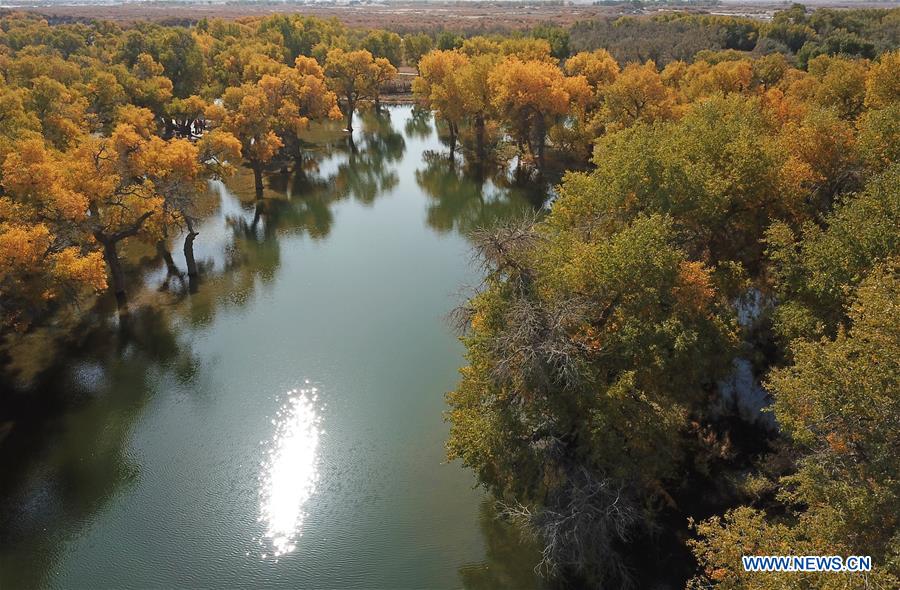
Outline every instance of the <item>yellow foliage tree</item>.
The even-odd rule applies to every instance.
[[[544,166],[544,154],[548,129],[555,119],[565,116],[573,106],[583,106],[591,98],[591,90],[584,76],[566,77],[558,67],[545,61],[522,61],[516,58],[508,58],[493,69],[489,77],[489,82],[494,95],[492,101],[519,147],[520,154],[526,145],[542,170]]]
[[[610,128],[615,129],[628,127],[639,121],[651,122],[671,118],[673,113],[674,96],[671,90],[665,86],[655,65],[651,60],[643,64],[628,64],[614,82],[607,87],[604,94],[606,119]]]

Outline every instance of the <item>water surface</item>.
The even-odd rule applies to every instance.
[[[444,318],[460,298],[461,287],[478,283],[465,235],[476,226],[519,215],[540,204],[500,177],[476,182],[459,162],[451,164],[427,114],[396,106],[383,117],[368,116],[355,139],[356,153],[339,144],[310,151],[302,171],[271,174],[264,201],[255,203],[248,174],[211,186],[212,212],[202,224],[195,248],[205,274],[195,292],[154,265],[142,274],[146,284],[125,327],[109,313],[99,313],[95,326],[30,395],[46,401],[47,410],[17,418],[0,449],[0,588],[288,587],[319,588],[535,588],[535,550],[493,518],[490,504],[468,470],[445,461],[444,393],[455,385],[462,350]]]

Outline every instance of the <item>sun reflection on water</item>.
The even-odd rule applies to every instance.
[[[265,526],[263,544],[271,547],[271,555],[276,558],[294,550],[306,515],[304,506],[315,491],[319,476],[318,468],[321,419],[317,412],[317,388],[306,387],[289,392],[287,400],[273,420],[276,430],[262,465],[260,495],[260,520]]]

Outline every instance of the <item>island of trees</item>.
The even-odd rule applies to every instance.
[[[900,10],[809,11],[796,4],[767,22],[699,14],[632,17],[485,35],[462,31],[398,32],[348,29],[338,22],[298,16],[199,21],[187,26],[138,23],[124,27],[104,21],[54,23],[27,13],[0,17],[0,329],[6,339],[51,322],[61,309],[112,296],[124,314],[129,306],[122,247],[133,240],[150,244],[172,274],[200,275],[193,253],[198,200],[210,179],[226,177],[241,165],[251,168],[259,198],[267,168],[303,165],[303,134],[313,121],[341,120],[351,133],[358,109],[380,108],[383,97],[397,89],[398,67],[416,73],[410,100],[436,114],[450,160],[476,176],[499,164],[511,164],[522,183],[559,182],[548,213],[474,232],[471,238],[486,279],[454,316],[468,354],[458,387],[448,394],[449,458],[461,460],[495,496],[502,516],[517,523],[541,544],[543,575],[579,586],[614,587],[642,580],[642,553],[662,541],[685,549],[667,563],[694,588],[897,588],[900,584],[900,301],[898,295],[900,252]],[[867,574],[745,574],[739,557],[751,555],[872,555],[875,568]],[[749,372],[771,403],[741,413],[745,388],[733,386],[738,371]],[[169,250],[177,231],[188,267],[177,269]]]

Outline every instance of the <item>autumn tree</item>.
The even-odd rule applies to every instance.
[[[165,141],[156,136],[149,137],[146,160],[146,176],[153,184],[155,191],[162,197],[161,212],[156,245],[157,251],[164,261],[170,274],[180,274],[168,249],[169,229],[171,225],[186,229],[183,247],[189,278],[197,277],[198,271],[193,249],[194,240],[199,235],[194,226],[197,216],[196,198],[206,190],[208,180],[225,178],[233,173],[235,163],[241,160],[241,142],[227,131],[215,130],[207,133],[197,143],[181,138]]]
[[[339,97],[343,101],[341,107],[347,119],[347,129],[352,135],[353,129],[353,113],[361,102],[374,99],[380,93],[379,82],[390,65],[377,61],[385,58],[374,58],[368,50],[346,51],[339,49],[333,49],[328,53],[324,67],[329,86]]]
[[[486,128],[487,122],[495,117],[495,111],[490,75],[501,59],[498,55],[490,53],[470,57],[465,65],[454,73],[454,83],[459,92],[459,99],[466,114],[471,120],[475,136],[475,149],[476,157],[480,163],[485,158]]]
[[[340,118],[335,94],[327,88],[323,70],[314,59],[301,56],[296,59],[294,68],[281,67],[276,75],[268,74],[262,76],[258,82],[228,88],[222,98],[221,104],[213,104],[206,109],[206,116],[212,125],[235,136],[242,143],[242,153],[253,171],[257,197],[261,198],[263,193],[263,169],[287,143],[293,143],[295,157],[300,158],[298,135],[307,128],[311,119]]]
[[[900,470],[897,453],[900,403],[896,394],[900,385],[900,307],[896,304],[900,295],[896,257],[890,257],[867,272],[847,306],[848,324],[833,337],[819,340],[796,340],[791,346],[792,365],[773,371],[767,384],[775,399],[774,412],[787,437],[801,453],[796,472],[782,477],[779,498],[787,508],[787,517],[768,517],[765,512],[749,507],[738,508],[697,525],[700,538],[692,543],[703,572],[694,586],[739,590],[822,588],[826,590],[853,587],[896,587],[900,582],[900,553],[896,545],[897,513],[900,491],[896,475]],[[871,555],[874,569],[864,574],[802,573],[763,574],[743,572],[741,555]]]
[[[173,83],[163,75],[164,69],[150,54],[142,53],[138,57],[130,72],[123,69],[116,70],[120,77],[120,83],[130,95],[130,102],[137,106],[147,108],[156,115],[162,115],[166,104],[173,97]]]
[[[848,118],[855,118],[862,110],[866,94],[867,65],[863,61],[839,57],[833,57],[822,55],[810,61],[808,68],[811,77],[814,82],[812,90],[812,99],[820,105],[827,108],[834,108],[841,117]]]
[[[448,447],[451,458],[460,458],[499,499],[506,514],[524,524],[544,546],[542,565],[552,574],[565,570],[579,574],[587,586],[621,583],[628,573],[616,548],[644,525],[648,512],[674,480],[683,451],[679,438],[690,412],[699,408],[710,379],[723,370],[732,338],[727,324],[718,319],[722,303],[709,267],[689,260],[675,244],[671,221],[661,216],[643,217],[607,232],[557,223],[554,210],[545,224],[503,227],[475,234],[476,249],[489,275],[483,289],[460,313],[466,331],[467,361],[458,387],[449,394],[451,431]],[[678,344],[688,337],[690,346]]]
[[[759,242],[772,220],[786,217],[792,209],[782,190],[784,156],[771,140],[769,122],[758,100],[732,96],[706,100],[698,104],[679,121],[649,125],[641,123],[598,139],[594,160],[597,169],[589,173],[571,173],[561,186],[562,193],[572,196],[554,206],[560,217],[575,221],[586,216],[628,220],[642,213],[652,212],[669,215],[691,256],[714,265],[726,259],[759,268],[762,247]]]
[[[900,247],[900,238],[896,230],[900,222],[900,166],[895,164],[872,182],[860,194],[848,198],[827,217],[825,227],[812,223],[804,224],[798,236],[787,223],[774,224],[766,233],[767,256],[772,260],[771,271],[782,303],[774,312],[775,331],[787,342],[799,337],[816,338],[835,335],[845,321],[845,312],[850,303],[848,299],[873,263],[895,255]]]
[[[7,153],[13,149],[13,143],[27,135],[40,135],[41,127],[41,122],[34,112],[26,109],[27,90],[10,87],[0,81],[0,164],[4,160]]]
[[[404,36],[403,41],[403,53],[406,64],[418,68],[418,64],[421,58],[432,50],[434,42],[431,36],[423,33],[415,33]]]
[[[458,72],[470,62],[466,56],[456,51],[447,51],[435,50],[424,56],[419,63],[419,76],[413,81],[413,90],[417,97],[436,113],[448,125],[451,161],[454,156],[460,124],[467,115],[466,104],[461,100],[463,92],[459,84]]]
[[[84,98],[61,83],[46,76],[40,76],[32,81],[31,87],[27,95],[26,107],[37,116],[41,124],[41,128],[44,135],[53,146],[63,149],[67,147],[75,138],[86,130],[86,111],[88,104]]]
[[[46,146],[40,137],[18,141],[3,162],[0,184],[0,313],[0,329],[26,329],[54,305],[76,300],[86,292],[102,292],[107,286],[102,254],[92,249],[90,240],[80,229],[88,220],[88,199],[74,190],[66,173],[67,162],[63,155]]]
[[[872,109],[883,108],[900,101],[900,84],[897,73],[900,68],[900,50],[882,54],[880,59],[871,66],[868,72],[865,83],[866,91],[864,101],[865,106]]]
[[[565,77],[557,66],[545,61],[522,61],[516,58],[509,58],[495,67],[488,78],[494,95],[492,102],[517,143],[521,152],[526,145],[542,170],[545,163],[545,147],[548,130],[555,120],[566,115],[572,105],[584,104],[590,97],[590,89],[584,77]]]
[[[228,88],[222,98],[221,105],[215,104],[207,108],[206,116],[213,126],[234,135],[242,143],[242,153],[254,173],[254,184],[257,198],[263,198],[263,170],[283,146],[284,142],[278,132],[287,133],[297,133],[307,123],[299,114],[299,108],[286,91],[288,87],[281,78],[265,74],[258,83]]]
[[[604,105],[606,88],[619,76],[620,66],[606,50],[599,49],[592,52],[579,52],[565,61],[565,72],[571,76],[583,76],[587,81],[592,91],[590,99],[584,105],[573,105],[572,110],[574,124],[570,126],[561,126],[556,129],[557,141],[563,142],[566,135],[571,145],[570,152],[579,153],[586,159],[589,154],[590,144],[605,131]]]
[[[606,87],[604,95],[606,118],[611,128],[625,128],[639,121],[651,122],[671,118],[674,99],[671,92],[663,83],[654,63],[650,61],[642,65],[632,63],[627,65],[613,83]]]
[[[123,106],[128,103],[129,95],[113,73],[105,70],[95,70],[90,73],[90,78],[85,87],[84,95],[88,102],[87,110],[92,121],[90,126],[105,133],[111,132],[116,116],[116,112]]]
[[[328,84],[323,69],[315,59],[299,55],[295,60],[294,67],[286,70],[281,70],[286,84],[286,93],[296,105],[297,109],[296,114],[307,122],[300,126],[303,130],[311,121],[338,120],[342,117],[335,93],[328,88]],[[302,160],[301,142],[297,133],[285,132],[282,136],[288,148],[298,162]]]
[[[603,89],[617,78],[620,72],[619,63],[605,50],[599,49],[592,52],[580,52],[567,59],[565,63],[565,69],[566,73],[573,76],[578,75],[584,76],[596,93],[601,93]]]

